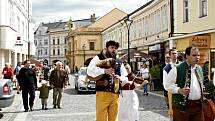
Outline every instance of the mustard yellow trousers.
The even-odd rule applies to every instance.
[[[119,99],[119,94],[117,94],[110,92],[100,91],[96,91],[96,121],[118,121],[118,106],[119,102],[117,101],[119,101],[118,97]]]

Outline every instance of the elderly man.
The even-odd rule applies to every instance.
[[[49,80],[51,87],[53,87],[53,108],[56,108],[56,105],[60,110],[61,106],[61,101],[63,90],[63,89],[65,86],[66,81],[68,77],[67,73],[63,70],[62,71],[61,66],[63,66],[61,62],[57,62],[56,64],[56,68],[52,71],[50,75]]]

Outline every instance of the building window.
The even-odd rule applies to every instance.
[[[34,43],[36,47],[37,45],[37,40],[34,40]]]
[[[167,24],[169,20],[168,21],[167,14],[167,8],[165,4],[162,10],[162,30],[165,31],[168,29],[168,24]]]
[[[94,42],[90,42],[90,47],[89,45],[90,49],[90,50],[94,50],[95,49],[94,44]]]
[[[64,53],[66,56],[67,50],[67,49],[64,49]]]
[[[53,55],[55,55],[55,49],[53,49]]]
[[[67,44],[67,38],[65,36],[64,40],[64,44]]]
[[[55,39],[53,39],[53,45],[55,45]]]
[[[58,55],[60,55],[60,49],[58,49],[57,52]]]
[[[44,41],[44,45],[48,45],[48,40],[46,38]]]
[[[38,52],[38,57],[40,54],[40,50],[38,50],[37,54]]]
[[[189,20],[189,11],[188,0],[184,0],[183,3],[183,22],[188,22]]]
[[[59,46],[60,42],[60,39],[57,39],[57,43]]]
[[[39,35],[42,35],[42,33],[40,29],[39,31]]]
[[[200,15],[199,13],[200,16],[198,17],[202,17],[207,16],[207,0],[199,0],[199,11]]]
[[[43,54],[43,50],[41,48],[40,53],[42,56]]]
[[[45,55],[49,54],[47,53],[47,49],[44,49],[44,55]]]
[[[39,40],[39,46],[42,46],[42,40]]]

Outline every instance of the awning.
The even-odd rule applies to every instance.
[[[131,61],[136,61],[134,62],[141,61],[145,61],[153,58],[155,56],[150,55],[140,51],[132,50],[130,52],[130,57]],[[120,60],[124,61],[128,59],[128,53],[125,54],[119,58]]]
[[[35,65],[40,67],[41,65],[42,67],[42,63],[38,60],[34,59],[30,59],[30,63],[32,64],[36,64]]]

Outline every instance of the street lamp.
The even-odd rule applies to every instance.
[[[125,22],[127,29],[128,33],[127,37],[128,45],[128,63],[130,66],[130,39],[129,41],[130,34],[130,27],[133,21],[133,20],[130,19],[128,15],[126,19],[124,19],[124,23]]]
[[[85,64],[85,53],[86,45],[84,43],[82,46],[84,57],[84,66]]]

